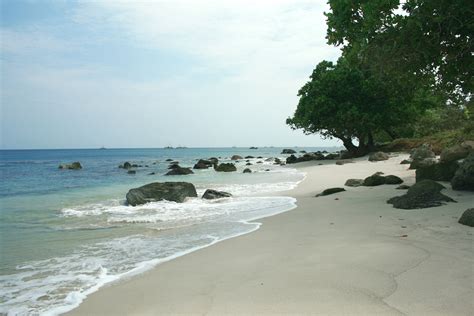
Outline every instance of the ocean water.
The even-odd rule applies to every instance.
[[[279,166],[264,160],[270,157],[285,158],[280,148],[262,148],[255,150],[240,148],[194,148],[189,149],[25,150],[0,151],[0,312],[9,315],[39,314],[50,315],[60,314],[78,306],[86,296],[105,284],[146,270],[160,263],[226,239],[256,230],[260,225],[256,219],[290,210],[296,206],[292,197],[276,196],[275,192],[291,189],[304,178],[303,174],[292,168]],[[183,203],[162,201],[134,207],[125,205],[125,195],[129,189],[157,181],[187,181],[195,184],[199,197],[208,188],[230,192],[234,197],[216,200],[189,199]],[[164,176],[169,164],[166,159],[178,160],[181,166],[192,167],[199,158],[221,157],[219,162],[227,162],[233,154],[259,156],[263,159],[251,158],[253,174],[243,174],[245,159],[237,163],[237,172],[219,173],[212,169],[194,170],[195,174],[183,176]],[[117,167],[126,161],[141,165],[134,176]],[[58,164],[81,161],[83,170],[58,170]],[[298,150],[317,151],[323,148],[299,148]]]

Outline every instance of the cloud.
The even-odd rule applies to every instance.
[[[5,38],[1,48],[24,57],[4,65],[8,79],[2,97],[6,127],[2,131],[8,141],[6,147],[92,147],[106,145],[110,147],[159,146],[180,144],[190,146],[333,145],[337,142],[324,143],[316,137],[303,136],[301,132],[293,132],[284,123],[286,118],[293,113],[297,103],[296,93],[305,82],[316,64],[324,59],[335,60],[339,54],[338,50],[325,44],[325,4],[312,1],[173,1],[82,1],[65,15],[69,21],[68,29],[81,36],[69,36],[62,28],[50,25],[45,29],[2,30]],[[144,50],[155,52],[157,57],[149,57],[144,63],[158,69],[166,66],[177,71],[165,77],[151,75],[139,80],[129,74],[138,60],[115,61],[113,51],[105,55],[100,45],[106,46],[113,42],[119,53]],[[25,52],[56,56],[53,63],[30,62]],[[72,51],[76,49],[88,54],[90,60],[82,60],[78,54],[60,55],[65,50]],[[96,55],[112,61],[106,64],[94,59]],[[186,59],[186,67],[176,64]],[[168,59],[159,59],[165,51]],[[49,113],[45,120],[43,113]]]

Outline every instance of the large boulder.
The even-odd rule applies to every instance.
[[[127,193],[126,197],[128,204],[134,206],[144,204],[150,202],[164,200],[172,201],[180,203],[184,202],[186,197],[197,197],[197,193],[193,184],[185,182],[163,182],[165,183],[156,182],[145,185],[141,187],[132,189]]]
[[[444,204],[444,202],[456,202],[451,198],[441,193],[441,191],[446,187],[432,180],[423,180],[410,187],[405,195],[394,197],[388,200],[387,203],[392,204],[395,208],[404,209],[416,209],[440,206]]]
[[[82,169],[82,166],[80,162],[74,162],[70,164],[60,164],[58,168],[61,169],[78,170]]]
[[[468,209],[463,213],[458,222],[459,223],[467,226],[474,227],[474,208],[469,208],[471,209]]]
[[[378,174],[374,174],[374,175],[368,177],[364,179],[363,184],[363,186],[376,186],[385,184],[385,177]]]
[[[375,152],[370,154],[368,160],[373,162],[387,160],[389,159],[389,155],[387,153],[381,152]]]
[[[296,152],[295,150],[291,149],[283,149],[281,153],[282,154],[295,154]]]
[[[248,168],[245,168],[243,171],[243,173],[252,173],[252,170]]]
[[[413,160],[422,160],[428,158],[435,158],[436,156],[434,152],[432,150],[430,145],[428,144],[424,144],[416,148],[411,151],[410,158]]]
[[[220,172],[233,172],[237,170],[237,169],[234,164],[230,163],[223,163],[214,167],[215,171]]]
[[[167,176],[176,175],[187,175],[195,173],[189,168],[185,168],[178,166],[174,168],[172,168],[168,173],[164,174]]]
[[[123,165],[119,165],[119,168],[127,169],[131,169],[132,168],[132,164],[127,161],[127,163],[126,161]]]
[[[193,169],[206,169],[214,165],[215,164],[211,161],[209,160],[205,160],[201,159],[194,165]]]
[[[439,162],[435,159],[437,158],[426,158],[424,159],[416,160],[412,160],[412,161],[410,164],[409,170],[410,169],[415,169],[427,167],[435,164]]]
[[[212,157],[208,159],[214,166],[217,165],[219,160],[217,159],[219,158]]]
[[[332,188],[326,189],[320,193],[316,195],[316,197],[329,195],[334,194],[340,192],[347,191],[343,188],[341,188],[335,187],[337,188]]]
[[[239,160],[243,159],[243,157],[239,155],[233,155],[231,158],[231,160]]]
[[[450,162],[443,162],[437,163],[430,165],[421,166],[416,169],[416,182],[426,179],[437,181],[451,181],[455,174],[457,169],[459,168],[459,164],[455,160]]]
[[[455,190],[461,190],[474,191],[474,153],[472,153],[460,163],[460,165],[451,181],[452,188]]]
[[[403,183],[403,181],[400,177],[393,175],[388,175],[384,177],[385,181],[385,184],[394,185]]]
[[[345,186],[354,187],[362,186],[364,182],[364,179],[349,179],[345,182]]]
[[[377,186],[385,184],[394,185],[403,183],[403,180],[397,176],[394,175],[382,176],[382,173],[378,172],[377,173],[364,179],[362,185],[365,186]]]
[[[466,145],[459,144],[448,148],[446,148],[441,152],[440,159],[441,162],[450,162],[459,160],[465,158],[473,151],[471,147]]]
[[[286,158],[286,163],[289,164],[295,163],[298,162],[298,158],[294,155],[292,155]]]
[[[221,198],[232,197],[232,194],[223,191],[219,191],[211,189],[207,189],[203,195],[202,198],[205,199],[217,199]]]

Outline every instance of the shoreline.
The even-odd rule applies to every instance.
[[[296,198],[297,208],[259,219],[260,224],[254,231],[220,241],[157,265],[148,271],[106,285],[87,297],[78,308],[72,310],[68,315],[113,314],[240,314],[295,314],[405,314],[437,314],[466,315],[474,310],[471,301],[474,296],[472,268],[474,261],[470,228],[456,223],[457,219],[474,199],[474,194],[467,192],[444,190],[458,201],[441,207],[410,211],[394,209],[385,203],[386,199],[404,193],[393,186],[346,188],[346,192],[314,199],[315,194],[329,187],[342,186],[347,178],[364,178],[378,171],[399,176],[409,184],[414,183],[414,171],[398,164],[406,155],[400,155],[387,161],[372,163],[363,158],[341,166],[326,162],[322,166],[312,162],[291,165],[306,173],[305,178],[292,190],[275,194]],[[442,275],[440,271],[452,273]]]

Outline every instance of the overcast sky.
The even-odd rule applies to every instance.
[[[70,148],[119,147],[161,147],[166,145],[196,147],[235,146],[332,146],[340,143],[321,139],[318,135],[305,136],[301,131],[292,131],[284,122],[293,113],[298,102],[297,91],[307,80],[316,64],[324,59],[336,61],[340,50],[325,44],[325,1],[276,0],[202,1],[86,1],[82,2],[1,0],[1,148]]]

